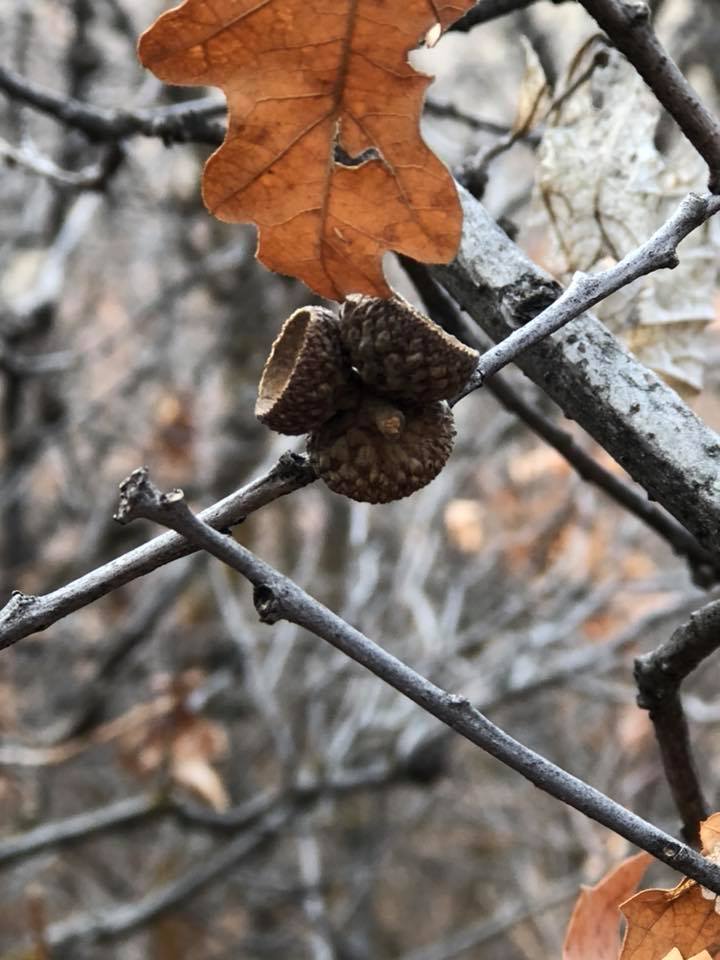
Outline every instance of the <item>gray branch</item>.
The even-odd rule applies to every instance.
[[[170,562],[195,552],[195,548],[176,534],[166,533],[44,596],[28,596],[16,591],[0,614],[0,650],[35,632],[42,630],[71,613],[106,595],[116,589]],[[235,525],[257,509],[313,481],[316,475],[305,458],[288,453],[266,474],[202,512],[203,519],[213,527],[224,528]]]
[[[570,284],[554,303],[481,356],[474,374],[464,390],[464,395],[481,386],[486,379],[517,358],[522,352],[535,345],[617,291],[643,276],[664,268],[672,269],[678,264],[677,247],[686,236],[720,210],[720,197],[711,194],[701,195],[691,193],[682,202],[675,213],[649,240],[612,267],[596,274],[576,273]]]
[[[124,523],[140,518],[151,519],[173,529],[198,549],[204,549],[243,575],[254,587],[255,606],[261,621],[272,624],[284,619],[301,626],[332,645],[474,744],[522,775],[539,788],[619,834],[668,865],[720,894],[720,869],[687,846],[626,809],[602,793],[523,745],[493,724],[464,697],[447,692],[418,673],[347,623],[304,591],[296,584],[232,539],[218,532],[189,510],[180,490],[163,495],[150,481],[146,469],[136,471],[121,484],[121,497],[116,519]]]
[[[638,688],[638,706],[647,710],[653,723],[666,775],[675,803],[683,822],[683,834],[688,841],[697,844],[699,840],[699,824],[710,812],[701,787],[697,768],[693,756],[686,717],[680,696],[680,688],[687,676],[720,647],[720,601],[716,600],[706,605],[675,630],[669,640],[659,646],[653,651],[636,659],[634,672]]]
[[[601,322],[587,314],[518,355],[517,362],[521,369],[559,405],[568,417],[577,421],[642,487],[698,539],[715,556],[720,538],[720,437],[705,425],[669,386],[631,356]],[[557,300],[559,288],[556,282],[529,260],[467,191],[460,189],[465,221],[459,254],[449,266],[433,266],[432,273],[454,298],[495,341],[502,340]],[[681,232],[712,202],[702,197],[692,200],[675,222]],[[619,266],[627,281],[634,272],[625,259]],[[672,245],[666,237],[659,256],[669,256]]]
[[[646,3],[623,0],[580,0],[583,6],[632,64],[659,101],[676,122],[684,134],[708,165],[710,173],[709,188],[716,193],[720,191],[720,123],[705,106],[693,88],[657,38],[650,20],[650,10]]]

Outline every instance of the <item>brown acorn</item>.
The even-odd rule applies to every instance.
[[[455,433],[452,413],[445,403],[437,402],[420,406],[392,401],[367,393],[356,409],[337,415],[313,432],[308,439],[308,452],[316,472],[332,490],[358,501],[383,504],[407,496],[429,483],[439,473],[451,453]]]
[[[293,435],[304,434],[314,429],[338,411],[353,405],[357,398],[354,375],[343,352],[336,319],[330,311],[315,305],[298,309],[286,320],[273,344],[260,381],[255,411],[257,418],[276,432]]]
[[[340,320],[340,334],[351,361],[363,381],[382,394],[422,403],[450,399],[458,393],[470,377],[478,360],[478,353],[445,331],[398,295],[389,300],[351,294],[342,305]]]

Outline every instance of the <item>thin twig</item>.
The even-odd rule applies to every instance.
[[[541,914],[577,897],[579,887],[582,881],[582,877],[572,877],[557,884],[539,900],[534,902],[505,905],[497,915],[455,931],[438,941],[403,954],[398,960],[453,960],[496,939],[527,919]]]
[[[702,547],[695,537],[665,511],[650,501],[645,493],[605,468],[579,445],[572,435],[552,421],[524,399],[499,372],[489,380],[485,387],[505,408],[514,414],[551,446],[561,454],[582,479],[595,485],[623,507],[641,520],[668,543],[676,553],[688,560],[695,582],[706,587],[720,579],[720,560]],[[432,319],[460,339],[479,350],[487,341],[476,334],[469,325],[463,324],[456,307],[433,279],[426,266],[401,256],[400,262],[417,289]]]
[[[18,147],[0,138],[0,158],[9,166],[16,166],[21,167],[60,186],[78,189],[97,189],[102,183],[106,177],[105,164],[101,162],[92,164],[77,171],[66,170],[60,167],[51,160],[29,145]]]
[[[466,14],[449,27],[449,31],[468,32],[474,27],[525,8],[531,5],[536,0],[479,0]],[[554,2],[562,2],[562,0],[554,0]]]
[[[653,723],[667,780],[683,824],[683,835],[689,843],[699,844],[699,823],[708,816],[709,808],[703,793],[690,742],[687,721],[680,696],[680,687],[687,676],[720,647],[720,601],[715,600],[692,614],[689,620],[677,628],[668,640],[653,651],[636,659],[634,674],[638,689],[638,706],[647,710]]]
[[[121,497],[116,519],[124,523],[143,517],[170,527],[200,549],[204,549],[236,570],[253,584],[255,605],[261,621],[272,624],[284,619],[303,627],[331,644],[470,741],[525,777],[539,788],[619,834],[673,868],[694,879],[714,892],[720,892],[720,869],[687,846],[621,806],[602,793],[523,745],[493,724],[464,697],[449,693],[422,676],[347,623],[265,562],[230,538],[219,533],[189,510],[180,491],[162,494],[150,483],[146,470],[136,470],[121,486]]]
[[[223,879],[242,862],[279,834],[289,819],[291,811],[281,807],[271,811],[250,831],[245,831],[227,843],[220,846],[206,857],[194,863],[188,871],[142,898],[139,902],[75,917],[53,924],[46,929],[47,944],[54,948],[71,946],[80,942],[98,943],[117,939],[145,926],[159,916],[179,906],[217,881]]]
[[[576,272],[570,284],[558,299],[533,319],[515,331],[480,357],[475,372],[464,389],[463,396],[482,386],[487,379],[527,350],[581,315],[602,300],[641,277],[663,268],[671,269],[678,265],[677,247],[684,238],[720,210],[720,197],[709,194],[702,195],[690,193],[681,203],[672,217],[655,232],[649,240],[609,269],[595,274]]]
[[[166,143],[189,141],[217,146],[224,140],[224,127],[210,118],[227,113],[226,105],[215,98],[205,97],[175,105],[147,110],[128,111],[103,109],[56,93],[32,82],[11,70],[0,65],[0,90],[14,100],[24,103],[66,125],[82,132],[91,140],[97,142],[117,141],[133,136],[158,137]]]
[[[564,411],[604,448],[648,494],[678,520],[714,556],[720,541],[720,489],[717,483],[720,436],[695,415],[672,388],[630,354],[613,334],[591,314],[586,313],[570,328],[562,329],[518,356],[517,365]],[[431,266],[431,273],[494,342],[502,341],[557,300],[561,288],[551,277],[531,261],[466,190],[458,188],[464,215],[461,245],[452,264]]]
[[[683,133],[708,164],[710,174],[709,189],[716,194],[720,189],[720,122],[707,108],[659,41],[652,27],[649,8],[645,3],[622,0],[579,0],[582,4],[621,52],[625,55],[652,90],[658,100],[678,124]]]
[[[99,567],[82,577],[44,596],[28,596],[16,591],[0,613],[0,650],[31,634],[44,629],[66,616],[120,587],[172,561],[195,552],[195,547],[173,534],[165,534]],[[306,458],[286,453],[270,471],[206,510],[201,515],[206,522],[217,528],[227,528],[240,522],[248,515],[263,506],[314,481],[315,475]]]

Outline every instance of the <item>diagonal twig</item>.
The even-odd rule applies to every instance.
[[[599,273],[591,274],[577,272],[569,285],[557,300],[535,317],[482,355],[474,373],[464,389],[464,395],[481,386],[486,379],[517,358],[522,352],[535,345],[617,291],[643,276],[663,268],[671,269],[678,265],[677,247],[684,238],[720,210],[720,197],[708,194],[702,195],[690,193],[681,203],[672,217],[655,232],[651,238],[612,267]]]
[[[489,380],[485,387],[501,404],[562,455],[581,478],[595,485],[623,507],[641,520],[667,542],[678,555],[684,557],[689,564],[696,584],[706,587],[720,579],[720,559],[702,547],[694,536],[665,511],[650,501],[644,493],[604,467],[578,444],[573,436],[525,400],[499,372]],[[432,319],[455,336],[480,350],[488,340],[475,334],[471,326],[462,322],[456,307],[433,279],[427,267],[406,257],[400,257],[401,264],[417,289]]]
[[[626,809],[602,793],[523,745],[492,723],[464,697],[447,692],[421,675],[350,625],[309,595],[296,584],[232,539],[218,532],[189,510],[180,491],[163,494],[150,482],[146,469],[136,471],[121,484],[121,497],[116,519],[124,524],[138,518],[151,519],[176,531],[199,549],[204,549],[243,575],[254,587],[254,602],[261,621],[271,624],[284,619],[303,627],[334,646],[474,744],[522,775],[541,789],[653,854],[656,858],[716,892],[720,892],[720,869],[687,846]]]
[[[99,142],[117,141],[133,136],[157,137],[168,143],[189,141],[217,146],[223,141],[224,125],[214,121],[213,117],[226,115],[226,104],[210,96],[165,107],[136,111],[104,109],[64,96],[30,81],[16,72],[0,65],[0,90],[13,100],[24,103],[66,125],[82,132],[92,141]]]
[[[570,328],[562,329],[518,355],[517,364],[533,381],[610,454],[645,491],[692,533],[704,548],[716,556],[720,539],[720,488],[717,483],[720,437],[694,414],[671,387],[635,359],[597,319],[586,313]],[[459,189],[465,219],[460,248],[455,260],[447,266],[431,266],[431,273],[493,341],[500,341],[558,299],[559,285],[531,261],[466,190]]]
[[[110,562],[45,596],[30,596],[15,592],[0,613],[0,650],[35,632],[46,628],[60,619],[124,585],[170,562],[195,552],[195,547],[174,534],[164,534]],[[270,471],[201,513],[206,522],[219,528],[225,528],[239,523],[250,513],[269,503],[314,481],[316,475],[305,457],[286,452]]]
[[[653,651],[636,659],[634,673],[638,689],[638,706],[647,710],[654,727],[667,780],[683,824],[683,834],[687,841],[697,845],[699,841],[699,823],[709,815],[709,808],[703,793],[691,747],[686,716],[680,696],[680,687],[687,676],[720,647],[720,601],[716,600],[692,614],[689,620],[677,628],[668,640]]]
[[[624,54],[708,165],[710,174],[709,189],[715,193],[720,192],[720,122],[707,108],[659,41],[652,26],[649,7],[645,3],[623,0],[579,0],[584,7],[606,33],[616,47]]]

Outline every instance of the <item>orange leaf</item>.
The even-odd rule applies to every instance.
[[[702,888],[694,882],[684,881],[673,890],[651,889],[640,892],[621,907],[628,923],[620,960],[657,960],[665,957],[675,946],[683,956],[690,957],[705,950],[709,952],[712,960],[720,958],[720,916],[715,910],[715,901],[703,897]]]
[[[583,888],[577,901],[569,923],[563,950],[563,960],[616,960],[620,947],[620,921],[619,904],[633,893],[653,858],[648,853],[640,853],[625,860],[610,872],[596,886]]]
[[[715,813],[700,824],[700,834],[704,855],[709,855],[714,859],[713,855],[716,847],[720,844],[720,813]]]
[[[715,895],[692,880],[685,878],[673,889],[653,889],[642,891],[622,905],[621,909],[628,922],[620,960],[682,960],[685,956],[693,960],[718,960],[720,956],[720,901]],[[714,813],[699,826],[704,855],[716,863],[720,862],[720,813]]]
[[[423,97],[430,78],[415,71],[407,62],[408,52],[438,23],[444,28],[472,5],[473,0],[335,0],[321,5],[302,0],[188,0],[166,13],[140,38],[139,59],[161,79],[170,83],[220,86],[228,98],[229,122],[225,144],[207,161],[202,193],[209,210],[224,221],[257,223],[259,230],[258,258],[272,270],[297,277],[323,296],[340,299],[350,292],[389,297],[381,261],[384,251],[395,250],[425,262],[447,262],[453,258],[460,240],[461,210],[451,175],[419,137],[419,120]]]

